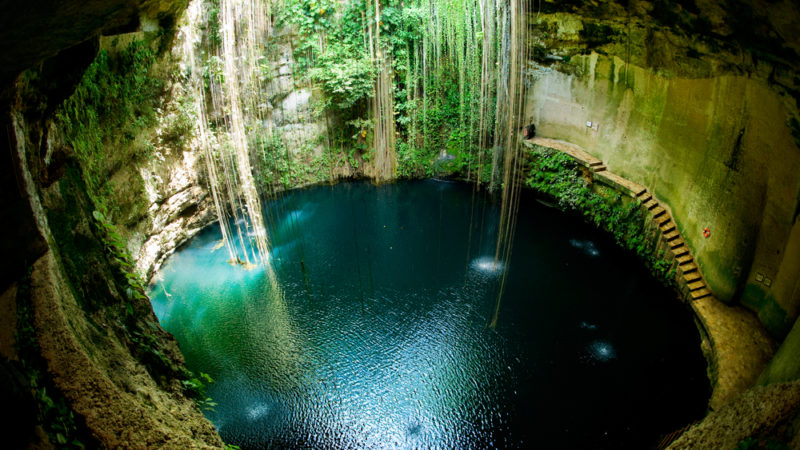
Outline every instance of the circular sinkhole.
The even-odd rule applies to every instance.
[[[709,391],[705,364],[691,312],[653,278],[634,256],[623,251],[605,234],[568,215],[537,203],[531,192],[523,192],[511,262],[494,259],[499,207],[468,185],[427,180],[375,186],[362,181],[290,191],[266,206],[272,245],[271,260],[279,289],[272,288],[265,271],[229,264],[217,224],[207,228],[168,260],[151,287],[152,305],[163,327],[176,336],[191,371],[208,373],[215,380],[206,391],[218,405],[206,413],[226,442],[246,448],[645,448],[654,446],[662,436],[704,415]],[[491,326],[502,275],[506,277],[496,328]]]

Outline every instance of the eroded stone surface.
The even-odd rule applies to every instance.
[[[756,317],[750,312],[741,307],[728,306],[713,297],[706,297],[690,303],[697,316],[708,335],[713,352],[712,373],[713,390],[709,405],[712,410],[718,410],[754,383],[776,350],[774,343]]]
[[[97,440],[109,448],[221,448],[223,444],[216,431],[190,400],[184,397],[180,385],[169,393],[157,386],[145,368],[131,356],[130,351],[118,341],[110,326],[101,322],[98,326],[87,321],[61,274],[53,252],[49,252],[34,264],[31,279],[31,296],[37,340],[53,381],[70,403],[75,412],[85,419],[87,427]],[[175,340],[164,340],[171,357],[182,359]]]
[[[13,283],[8,289],[0,295],[0,355],[12,360],[17,360],[17,353],[15,347],[16,341],[15,334],[17,330],[16,298],[17,292],[17,284]]]
[[[749,390],[717,411],[711,413],[701,422],[693,426],[670,445],[668,449],[734,449],[744,439],[753,436],[776,434],[785,434],[779,429],[795,418],[800,412],[800,381],[754,388]],[[800,440],[800,435],[795,435],[790,448],[796,448]]]
[[[146,215],[129,238],[129,244],[136,259],[137,271],[149,279],[168,256],[181,244],[193,236],[216,218],[216,213],[206,187],[202,179],[202,156],[199,151],[173,151],[164,151],[163,157],[140,169],[138,174],[144,182],[148,200]]]

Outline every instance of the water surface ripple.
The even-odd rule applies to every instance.
[[[151,288],[152,305],[162,325],[176,336],[191,371],[208,373],[216,380],[207,392],[219,405],[207,414],[227,442],[246,448],[478,448],[646,448],[654,445],[661,436],[703,415],[708,394],[705,366],[691,316],[670,291],[659,286],[633,256],[619,250],[610,239],[574,218],[538,204],[524,192],[511,263],[494,260],[498,207],[466,185],[426,180],[377,186],[358,182],[315,187],[290,193],[267,204],[273,250],[271,255],[281,290],[273,292],[263,272],[230,265],[224,249],[214,250],[220,238],[218,224],[208,228],[167,261]],[[506,272],[507,284],[496,329],[488,328],[497,298],[498,277]]]

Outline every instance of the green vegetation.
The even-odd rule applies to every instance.
[[[163,376],[182,377],[182,371],[166,354],[162,341],[164,332],[159,329],[156,324],[146,318],[152,315],[148,299],[144,292],[143,283],[133,271],[133,260],[126,248],[124,240],[115,227],[101,212],[92,209],[94,204],[88,195],[80,169],[74,162],[66,168],[65,175],[59,183],[60,193],[63,200],[60,208],[53,208],[48,211],[48,220],[56,245],[57,259],[67,277],[67,283],[79,306],[89,314],[103,314],[114,318],[107,323],[120,323],[120,328],[116,330],[122,342],[127,344],[132,354],[140,360],[157,381]]]
[[[208,385],[214,382],[213,378],[206,373],[201,372],[195,377],[190,371],[187,375],[187,379],[183,380],[184,389],[188,396],[193,399],[199,408],[204,411],[213,411],[217,404],[211,398],[207,396],[206,391]]]
[[[103,244],[106,255],[111,263],[117,284],[124,288],[124,315],[128,330],[131,334],[127,337],[132,345],[133,352],[149,368],[153,374],[162,374],[167,373],[178,374],[183,372],[165,355],[162,343],[158,336],[159,329],[155,322],[147,320],[141,323],[135,311],[150,303],[146,294],[143,282],[135,272],[134,259],[127,250],[126,243],[114,225],[108,221],[100,211],[95,210],[92,214],[94,219],[95,231]]]
[[[23,371],[26,376],[36,402],[37,418],[38,423],[44,428],[50,442],[59,448],[68,449],[85,449],[85,442],[89,442],[86,431],[82,429],[63,395],[48,381],[46,361],[42,358],[35,332],[33,310],[30,297],[30,280],[32,268],[29,268],[25,277],[20,281],[16,299],[17,307],[17,331],[15,337],[16,350],[19,356]]]
[[[205,27],[205,35],[208,41],[211,45],[219,45],[222,40],[219,27],[219,14],[220,0],[208,0],[207,17],[207,22],[200,25]]]
[[[275,182],[287,188],[297,181],[314,182],[331,178],[337,168],[345,167],[358,174],[364,163],[376,163],[375,144],[377,138],[373,105],[380,72],[389,70],[390,92],[392,111],[396,139],[397,175],[401,177],[433,176],[438,173],[464,175],[477,172],[478,157],[491,162],[488,149],[479,155],[478,137],[480,90],[482,34],[476,31],[478,17],[477,4],[465,1],[417,0],[410,3],[399,0],[389,0],[378,3],[362,0],[343,3],[328,0],[291,0],[275,7],[276,29],[296,29],[299,37],[293,41],[294,61],[293,73],[296,84],[316,86],[321,96],[315,96],[315,119],[326,121],[329,131],[324,141],[312,143],[326,148],[322,155],[310,156],[307,149],[287,151],[282,136],[255,138],[263,166],[256,169],[262,189]],[[206,29],[210,43],[218,33],[218,3],[211,0]],[[209,54],[204,65],[206,80],[222,77],[220,58]],[[493,122],[494,106],[483,111],[486,128]],[[429,16],[432,7],[441,16],[433,23]],[[304,167],[305,163],[315,166],[309,172]],[[440,160],[443,151],[448,155],[444,163]],[[267,48],[274,50],[277,42],[272,42]],[[488,143],[492,136],[484,136]],[[268,60],[276,55],[265,55]]]
[[[61,205],[48,209],[48,222],[55,242],[59,261],[66,275],[74,297],[80,306],[91,314],[107,304],[112,295],[108,287],[96,286],[100,282],[88,278],[89,268],[98,269],[100,274],[109,279],[115,278],[109,270],[105,260],[105,252],[101,239],[93,233],[93,229],[85,225],[83,213],[87,218],[94,208],[88,195],[88,189],[83,177],[81,168],[74,160],[67,164],[64,177],[59,181],[59,192],[61,196]]]
[[[118,268],[118,272],[124,279],[122,284],[126,286],[126,295],[130,301],[137,300],[147,300],[142,282],[138,275],[134,273],[134,267],[133,258],[127,250],[125,241],[119,233],[114,225],[110,223],[100,211],[95,210],[92,214],[96,222],[97,231],[101,238],[106,250],[111,257],[112,261]],[[127,309],[132,315],[132,308],[129,303]]]
[[[285,3],[280,22],[289,23],[298,27],[300,35],[300,43],[295,49],[295,74],[319,85],[327,95],[322,108],[343,114],[346,120],[365,113],[365,101],[373,96],[373,91],[377,70],[364,44],[365,17],[369,17],[368,5],[363,1],[348,2],[342,5],[328,0],[293,0]]]
[[[56,245],[57,259],[67,277],[67,283],[79,306],[95,319],[105,316],[108,324],[114,323],[113,333],[147,369],[156,381],[167,387],[171,379],[192,379],[191,374],[175,363],[164,344],[165,334],[154,321],[142,280],[135,271],[134,261],[127,248],[126,240],[111,219],[120,209],[114,197],[115,186],[108,179],[125,164],[147,161],[153,154],[153,130],[156,126],[165,85],[161,78],[153,73],[157,55],[145,41],[135,41],[119,52],[101,51],[88,68],[73,94],[56,110],[56,121],[75,157],[67,162],[64,175],[59,182],[60,203],[48,210],[48,220]],[[181,147],[193,128],[191,99],[185,96],[178,98],[175,110],[162,125],[161,139],[171,145]],[[133,196],[140,201],[147,199],[142,186],[133,186]]]
[[[198,408],[202,411],[213,411],[218,404],[212,398],[207,395],[207,386],[215,381],[208,373],[201,372],[197,376],[187,370],[185,374],[185,378],[182,382],[184,390],[188,397],[193,399]],[[225,446],[226,450],[240,450],[240,446],[226,443]]]
[[[446,173],[471,178],[478,172],[482,181],[489,177],[482,165],[492,163],[492,148],[501,147],[503,137],[494,132],[498,111],[497,77],[508,76],[508,67],[502,67],[508,38],[499,28],[492,31],[482,21],[478,2],[459,0],[358,0],[344,3],[331,0],[290,0],[271,6],[275,30],[261,64],[263,80],[275,79],[274,67],[267,62],[279,60],[271,52],[290,38],[295,63],[291,72],[296,86],[313,91],[314,115],[297,122],[324,121],[328,130],[323,142],[313,143],[323,153],[310,156],[305,151],[286,151],[285,145],[267,145],[260,148],[274,151],[261,159],[269,165],[256,169],[269,191],[275,187],[323,181],[341,173],[362,174],[381,157],[375,146],[386,126],[375,127],[374,102],[384,63],[389,65],[395,153],[397,160],[397,176],[402,178],[435,176],[444,151],[447,156]],[[592,5],[573,0],[535,6],[543,12],[582,11],[587,18],[578,34],[591,50],[619,41],[619,32],[606,20],[621,7],[633,14],[645,14],[655,28],[664,27],[678,34],[697,35],[711,47],[724,42],[695,0],[655,0],[649,10],[635,11],[631,3],[623,0]],[[206,0],[205,44],[213,48],[221,43],[219,0]],[[759,17],[757,27],[763,27],[763,18],[746,9],[740,15],[728,13],[736,25],[731,40],[754,42],[753,33],[761,35],[748,20],[736,17]],[[204,57],[206,80],[223,78],[221,60],[211,52]],[[529,48],[531,58],[545,62],[549,50],[539,43]],[[697,59],[706,48],[696,41],[685,51],[689,58]],[[302,166],[310,162],[317,167],[309,174]],[[546,35],[557,30],[546,27],[538,32]],[[768,44],[756,46],[766,53]],[[278,172],[267,175],[271,167]]]
[[[674,285],[675,271],[670,260],[665,259],[663,251],[656,251],[651,241],[646,226],[645,214],[638,201],[625,201],[621,195],[607,196],[596,193],[582,176],[580,168],[573,158],[556,150],[544,148],[529,153],[528,175],[525,181],[525,185],[556,200],[561,209],[577,213],[583,216],[584,220],[612,234],[618,244],[624,248],[637,254],[647,265],[655,276],[667,285]]]
[[[254,176],[259,187],[262,192],[272,193],[277,186],[285,190],[298,186],[323,182],[332,178],[331,172],[334,167],[340,167],[347,164],[347,160],[339,153],[329,150],[324,151],[319,155],[315,153],[314,142],[306,142],[292,155],[288,146],[277,132],[270,137],[259,137],[253,144],[256,154],[260,156],[260,164],[256,166]],[[357,167],[357,162],[350,161],[351,166]]]
[[[326,52],[319,60],[316,67],[309,69],[309,78],[323,87],[328,96],[325,107],[345,111],[371,96],[374,82],[374,68],[364,55],[353,57],[346,48],[337,46],[334,51]]]
[[[787,444],[773,438],[761,439],[753,436],[746,438],[739,442],[735,450],[789,450],[790,448]]]
[[[113,187],[107,180],[115,164],[146,159],[151,155],[153,147],[150,141],[141,137],[143,131],[154,126],[156,121],[156,108],[163,91],[164,81],[150,74],[150,70],[157,56],[144,41],[132,42],[125,50],[113,55],[103,49],[88,68],[72,96],[63,103],[56,114],[57,123],[64,132],[66,141],[80,162],[88,194],[99,210],[107,215],[113,212],[108,210],[107,199],[112,195]]]

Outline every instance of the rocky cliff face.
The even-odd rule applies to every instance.
[[[185,2],[124,3],[65,7],[64,16],[33,15],[28,19],[66,28],[70,22],[81,32],[38,40],[29,57],[45,61],[38,67],[26,71],[4,90],[4,142],[10,143],[3,171],[3,211],[17,219],[6,224],[5,249],[19,257],[4,261],[2,307],[3,375],[26,377],[21,395],[32,387],[43,390],[38,404],[66,405],[22,420],[23,429],[40,422],[37,432],[21,433],[20,443],[75,440],[90,446],[124,446],[217,447],[223,445],[215,431],[187,396],[193,393],[183,384],[190,378],[175,340],[161,329],[140,287],[127,276],[136,273],[148,280],[168,255],[217,217],[208,190],[203,153],[197,137],[180,52],[170,49],[173,39],[181,39],[176,27]],[[157,81],[159,99],[152,125],[126,127],[101,117],[99,125],[112,127],[103,131],[101,159],[93,160],[69,133],[70,122],[60,117],[63,101],[73,95],[85,71],[101,50],[111,60],[130,57],[124,53],[141,42],[158,55],[147,75]],[[302,170],[275,182],[269,190],[352,174],[347,163],[319,174],[307,168],[324,154],[328,119],[314,115],[315,91],[294,79],[291,29],[274,35],[270,65],[273,76],[268,86],[269,113],[261,126],[272,129],[285,150]],[[97,193],[101,191],[107,214],[98,216]],[[116,248],[114,233],[118,233],[126,245]],[[107,134],[115,129],[125,136],[109,139]],[[68,423],[62,431],[45,422]],[[97,6],[95,21],[84,21]],[[131,254],[134,267],[121,261]],[[58,411],[66,417],[50,417]],[[71,103],[81,109],[81,100]]]
[[[768,331],[783,343],[757,383],[771,387],[751,389],[689,431],[669,448],[713,448],[745,442],[797,441],[797,401],[773,396],[787,385],[773,385],[798,379],[797,349],[800,344],[800,144],[800,82],[796,55],[800,50],[799,9],[796,3],[784,1],[767,2],[635,1],[624,2],[543,2],[541,11],[530,16],[532,27],[530,73],[525,119],[536,124],[539,135],[575,142],[603,160],[611,170],[645,185],[666,203],[715,295],[730,304],[741,303],[755,312]],[[773,416],[756,414],[747,408],[768,406]],[[701,233],[707,226],[711,232],[708,238]]]
[[[800,47],[797,6],[788,0],[769,2],[654,1],[623,2],[544,1],[531,19],[535,26],[526,119],[536,123],[539,134],[576,142],[604,160],[612,170],[648,186],[668,204],[717,297],[748,304],[776,336],[784,335],[800,310],[800,166],[797,68],[792,61]],[[3,356],[2,375],[39,372],[32,390],[66,406],[64,416],[73,417],[67,437],[81,439],[89,445],[119,446],[218,447],[223,443],[187,396],[182,358],[174,340],[159,327],[148,302],[140,297],[107,247],[115,247],[88,197],[79,161],[53,117],[59,104],[70,95],[100,48],[116,53],[146,35],[170,34],[186,1],[145,0],[51,2],[34,9],[24,5],[6,9],[0,24],[3,46],[0,145],[7,145],[0,174],[5,254],[0,280],[0,352]],[[187,123],[179,62],[156,42],[161,58],[154,69],[166,83],[158,124],[127,140],[152,143],[146,158],[129,159],[121,148],[109,148],[102,172],[115,208],[111,217],[136,262],[135,271],[149,278],[171,251],[215,219],[198,147]],[[283,151],[292,154],[297,165],[285,169],[286,181],[273,180],[273,185],[293,185],[369,172],[362,160],[359,169],[340,151],[326,155],[326,139],[338,120],[315,114],[316,90],[293,77],[292,31],[279,29],[274,36],[268,114],[262,126],[274,130]],[[58,440],[59,429],[31,431],[31,441]],[[794,346],[778,352],[791,362]],[[796,364],[781,378],[795,377]],[[701,236],[703,227],[711,228],[711,238]],[[327,157],[327,165],[314,165]]]
[[[33,5],[22,2],[7,2],[4,6],[4,13],[0,19],[0,37],[3,43],[3,51],[0,57],[0,82],[4,87],[22,71],[32,67],[47,59],[51,59],[63,51],[74,47],[100,35],[112,35],[135,31],[140,27],[140,18],[165,26],[175,19],[185,7],[187,1],[157,0],[111,0],[67,1],[47,0]]]
[[[315,95],[319,95],[311,85],[299,83],[293,73],[294,60],[293,49],[297,36],[290,30],[276,30],[274,52],[271,56],[271,65],[273,78],[267,88],[267,94],[272,104],[271,114],[268,119],[272,128],[288,147],[292,155],[296,157],[305,153],[312,157],[321,155],[326,149],[326,140],[328,129],[324,117],[318,119],[315,110]]]
[[[320,110],[321,94],[318,88],[306,80],[298,79],[294,73],[295,60],[294,53],[299,37],[292,28],[276,28],[270,39],[270,50],[268,55],[271,78],[266,87],[266,96],[269,102],[268,111],[261,125],[263,134],[267,134],[264,130],[269,129],[273,139],[270,149],[276,153],[280,163],[264,161],[262,155],[255,154],[251,157],[260,162],[254,166],[256,178],[272,180],[259,186],[265,193],[358,175],[358,171],[348,163],[347,159],[340,149],[331,149],[331,129],[339,123],[338,118]]]
[[[85,170],[57,115],[59,106],[73,91],[100,48],[122,45],[141,34],[162,35],[153,42],[154,48],[169,38],[168,26],[186,3],[176,2],[61,2],[57,11],[26,12],[29,21],[41,20],[53,26],[44,39],[34,38],[28,59],[55,56],[25,72],[3,90],[3,159],[3,207],[9,220],[2,228],[14,234],[3,243],[11,253],[7,259],[0,299],[3,315],[2,375],[18,381],[3,385],[23,392],[26,401],[36,405],[31,413],[14,422],[17,445],[72,447],[76,446],[213,448],[224,444],[192,400],[184,382],[190,378],[175,340],[160,328],[140,284],[129,276],[129,262],[109,220],[97,213],[87,190]],[[161,225],[168,229],[207,221],[205,198],[196,176],[186,177],[192,162],[191,156],[162,148],[148,166],[110,158],[103,163],[101,174],[119,188],[115,222],[146,240],[155,238],[152,230]],[[99,33],[115,33],[121,23],[129,33],[114,36],[114,44],[97,38]],[[2,406],[13,416],[22,405],[13,403]],[[137,195],[148,187],[153,194],[138,202]],[[107,147],[108,155],[127,155]],[[140,136],[128,136],[127,141],[138,142]],[[155,164],[159,157],[165,164]]]
[[[772,32],[793,37],[782,47],[773,48],[773,53],[741,47],[722,21],[705,36],[685,33],[676,22],[671,27],[660,25],[656,14],[670,2],[636,2],[638,9],[622,9],[603,18],[563,12],[538,15],[526,118],[536,123],[539,135],[573,141],[605,161],[611,169],[645,185],[668,203],[683,235],[691,247],[715,295],[726,302],[740,301],[755,311],[772,334],[782,338],[792,326],[800,309],[800,226],[797,218],[800,199],[800,157],[795,67],[783,59],[784,53],[796,50],[797,40],[781,19]],[[724,15],[718,8],[697,3],[696,15],[678,6],[672,12],[675,22],[684,16],[711,26]],[[782,2],[764,11],[782,8],[788,14],[798,15],[798,9]],[[778,18],[753,16],[754,26]],[[712,236],[705,238],[701,231],[708,226]]]

